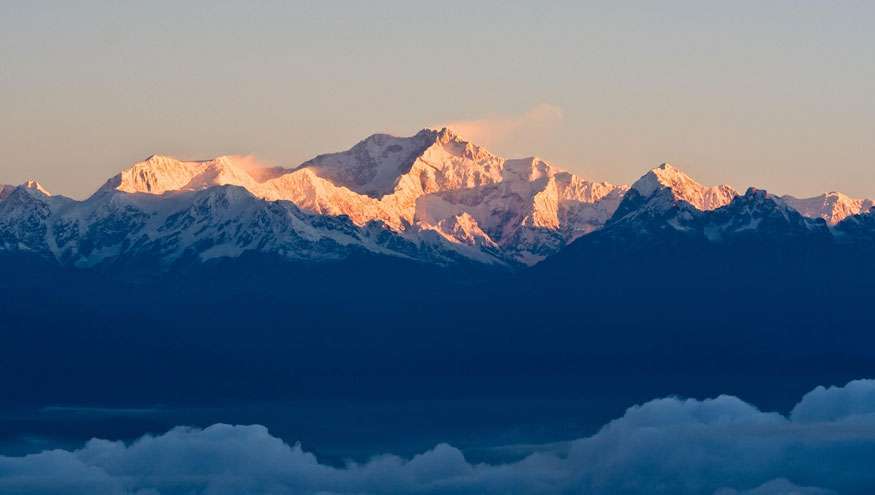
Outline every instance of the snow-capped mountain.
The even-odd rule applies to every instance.
[[[39,193],[45,196],[51,196],[51,194],[38,182],[32,179],[29,179],[19,186],[0,184],[0,200],[4,199],[12,193],[16,188],[22,188],[25,190]]]
[[[576,274],[582,271],[597,278],[616,277],[624,280],[627,288],[647,287],[651,290],[664,290],[676,287],[708,287],[705,292],[722,290],[728,287],[764,283],[758,277],[764,274],[804,284],[841,276],[834,271],[846,272],[845,260],[851,260],[847,246],[861,246],[861,239],[875,238],[875,226],[865,214],[850,218],[858,220],[853,229],[844,222],[831,229],[824,220],[805,217],[780,198],[760,189],[750,188],[743,194],[736,194],[728,188],[704,188],[685,176],[678,180],[653,180],[660,175],[651,171],[629,190],[615,214],[602,229],[582,237],[532,270],[533,284],[542,284],[544,280],[550,280],[572,291]],[[701,189],[724,192],[718,202],[729,201],[721,206],[705,210],[682,198],[702,199]],[[717,204],[699,202],[698,206]]]
[[[165,268],[179,261],[234,257],[250,252],[274,255],[293,260],[321,261],[346,258],[356,253],[368,253],[441,263],[464,259],[495,263],[497,259],[473,250],[467,252],[437,236],[410,236],[392,232],[376,221],[359,227],[343,216],[321,215],[305,212],[289,201],[266,201],[256,197],[242,187],[226,185],[191,191],[171,191],[161,195],[124,192],[106,189],[81,202],[46,194],[21,186],[14,189],[0,203],[0,250],[34,254],[79,267],[87,267],[130,260],[147,260]]]
[[[701,211],[711,210],[727,205],[738,193],[728,185],[704,186],[694,180],[686,174],[668,163],[664,163],[648,172],[632,185],[632,189],[645,198],[654,197],[659,191],[668,191],[672,199],[678,201],[684,201]]]
[[[556,169],[540,159],[533,157],[516,160],[507,160],[502,165],[502,175],[499,181],[475,187],[447,190],[421,196],[416,203],[415,224],[421,228],[433,228],[448,239],[497,247],[517,260],[530,264],[556,252],[569,242],[602,226],[618,206],[627,187],[601,182],[592,182]]]
[[[872,199],[858,199],[852,198],[840,192],[829,192],[818,196],[807,198],[797,198],[789,195],[781,196],[784,201],[803,215],[812,218],[821,218],[831,225],[835,225],[850,216],[868,212],[875,204]]]
[[[678,234],[712,243],[728,242],[753,236],[773,237],[778,240],[801,236],[823,237],[829,235],[829,227],[818,217],[811,218],[799,211],[785,199],[753,187],[740,195],[728,185],[703,186],[684,173],[668,164],[661,164],[634,183],[611,219],[606,234],[612,232],[625,238],[637,238],[643,242],[649,235],[663,233]]]
[[[686,224],[700,217],[703,212],[713,210],[727,205],[739,194],[727,185],[711,186],[704,186],[668,163],[664,163],[649,171],[634,183],[608,222],[612,224],[628,225],[635,229],[647,230],[653,228],[673,228],[679,230],[687,229]]]
[[[51,214],[51,209],[47,197],[37,190],[23,186],[3,186],[0,196],[0,248],[4,251],[32,250],[31,246],[42,245],[47,236],[47,220]]]
[[[203,161],[186,161],[155,155],[120,172],[84,202],[52,195],[35,181],[0,188],[0,251],[33,253],[74,266],[95,266],[129,258],[148,258],[165,267],[182,260],[231,258],[254,252],[296,260],[330,260],[368,253],[442,264],[463,260],[500,265],[533,265],[598,230],[600,239],[611,237],[639,245],[662,235],[683,236],[714,244],[749,236],[831,235],[853,240],[870,225],[871,201],[852,199],[837,193],[806,199],[777,197],[751,187],[743,196],[727,185],[704,186],[667,162],[649,171],[630,187],[587,180],[559,169],[537,157],[504,159],[446,129],[425,129],[408,138],[376,133],[344,152],[320,155],[294,168],[262,167],[246,157],[225,156]]]
[[[829,230],[823,220],[809,218],[802,215],[781,198],[751,187],[741,196],[729,186],[703,186],[682,172],[668,164],[663,164],[649,172],[633,184],[600,236],[615,236],[629,241],[636,239],[645,245],[657,238],[675,237],[679,236],[711,243],[719,243],[758,235],[778,238],[811,234],[817,236],[829,235]]]
[[[262,169],[253,167],[242,157],[222,157],[205,161],[186,162],[163,156],[154,156],[134,165],[108,181],[99,192],[118,191],[129,193],[162,194],[173,191],[195,191],[222,185],[237,185],[265,201],[286,200],[311,213],[334,216],[346,215],[357,227],[378,221],[394,232],[405,237],[441,237],[462,252],[529,264],[557,251],[576,238],[602,226],[616,208],[627,187],[588,181],[558,169],[538,158],[507,160],[465,140],[448,129],[436,130],[425,129],[410,137],[402,138],[381,134],[372,135],[347,151],[318,156],[293,169]]]

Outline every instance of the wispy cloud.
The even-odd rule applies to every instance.
[[[539,103],[524,113],[515,115],[491,115],[471,120],[461,120],[448,122],[432,126],[436,128],[449,127],[470,141],[488,146],[500,145],[522,134],[526,134],[545,131],[560,125],[564,117],[562,109],[558,106],[547,103]]]

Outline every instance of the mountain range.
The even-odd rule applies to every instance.
[[[560,170],[538,158],[503,159],[445,129],[423,131],[408,139],[375,134],[345,152],[319,156],[293,168],[262,168],[239,156],[190,163],[154,155],[111,178],[90,197],[81,201],[51,194],[34,181],[0,190],[0,387],[11,402],[145,400],[155,401],[244,396],[271,400],[304,396],[481,396],[485,394],[556,394],[615,387],[643,399],[666,393],[701,394],[729,390],[768,403],[779,396],[792,397],[825,380],[836,382],[875,373],[872,298],[875,293],[875,214],[866,200],[852,200],[836,193],[800,200],[752,188],[740,193],[727,186],[704,186],[669,164],[658,165],[628,187],[588,180]]]
[[[726,185],[703,186],[668,163],[652,169],[630,187],[589,180],[561,170],[539,158],[504,159],[446,129],[425,129],[408,138],[374,134],[344,152],[320,155],[294,168],[261,168],[245,157],[226,156],[204,161],[186,161],[155,155],[120,172],[84,202],[49,193],[36,181],[0,188],[0,252],[35,255],[62,265],[82,268],[143,263],[166,270],[176,265],[259,252],[295,261],[339,260],[360,252],[442,265],[467,262],[511,268],[535,265],[596,231],[612,232],[629,242],[642,241],[645,233],[661,228],[696,234],[712,244],[760,232],[817,236],[848,244],[865,235],[873,203],[834,192],[811,198],[778,197],[753,188],[743,195]]]

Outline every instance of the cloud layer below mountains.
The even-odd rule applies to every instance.
[[[272,436],[265,427],[216,424],[204,429],[180,427],[158,436],[146,436],[130,444],[94,439],[76,451],[53,450],[22,457],[0,457],[0,493],[35,494],[130,494],[145,495],[270,493],[275,494],[537,494],[735,494],[768,495],[782,494],[873,493],[875,482],[875,380],[857,380],[842,387],[818,388],[805,395],[788,416],[761,411],[731,395],[702,401],[664,398],[629,408],[622,417],[611,422],[591,437],[575,440],[558,449],[547,445],[520,461],[506,464],[471,464],[460,450],[444,443],[408,460],[392,455],[377,456],[365,463],[335,467],[321,463],[315,456]]]

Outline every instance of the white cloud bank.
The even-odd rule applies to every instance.
[[[31,494],[129,494],[146,495],[207,494],[600,494],[664,494],[773,495],[872,494],[875,487],[875,380],[858,380],[841,387],[818,388],[804,396],[788,417],[762,411],[734,397],[724,396],[702,401],[665,398],[632,407],[593,436],[571,442],[570,448],[559,454],[547,447],[518,462],[498,465],[468,463],[459,449],[443,444],[408,460],[389,454],[340,468],[320,464],[315,456],[270,435],[263,426],[232,426],[219,424],[203,429],[179,427],[157,437],[147,436],[129,445],[94,439],[77,451],[54,450],[21,457],[0,457],[0,493]]]

